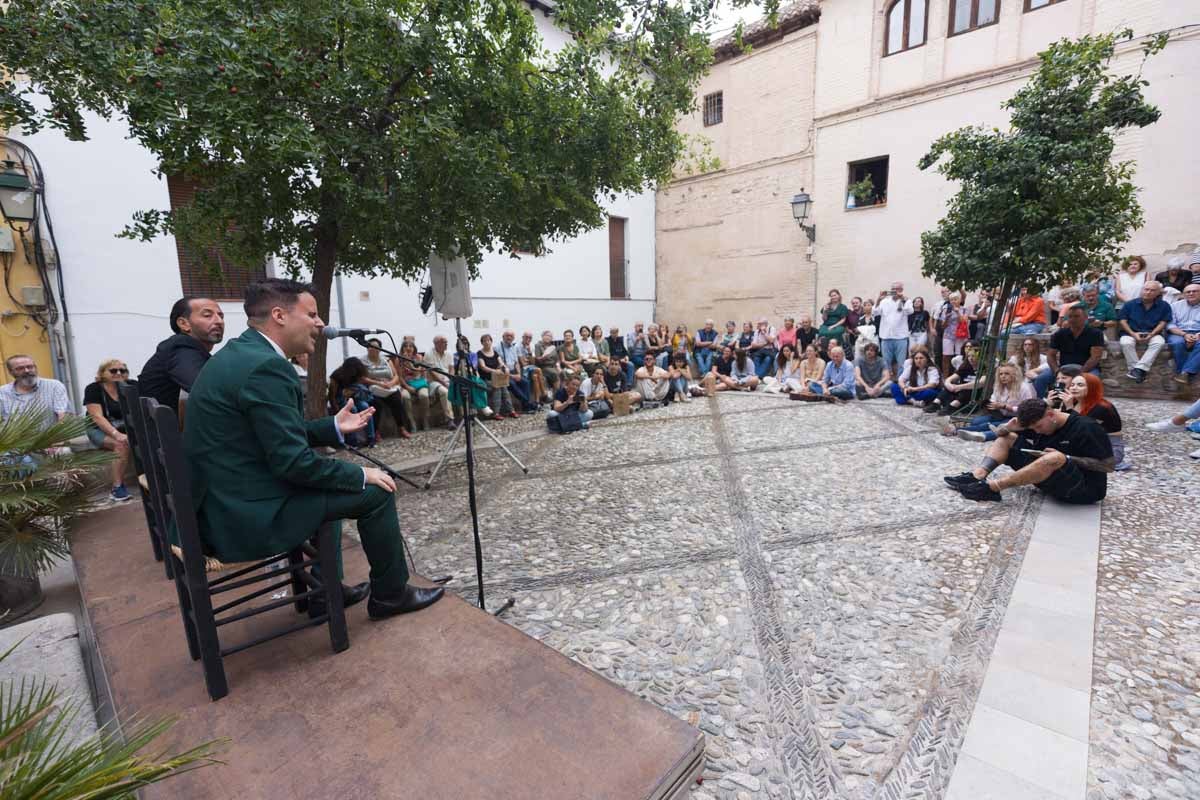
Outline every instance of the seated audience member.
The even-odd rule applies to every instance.
[[[1184,288],[1192,282],[1193,272],[1185,267],[1186,259],[1182,256],[1174,256],[1168,262],[1168,268],[1155,276],[1154,280],[1162,286],[1165,293],[1176,295],[1183,292]]]
[[[642,322],[635,322],[633,331],[625,335],[625,349],[627,350],[630,363],[635,369],[644,363],[644,356],[647,352],[651,352],[649,335]],[[655,339],[657,339],[657,328],[655,328]]]
[[[656,326],[651,326],[648,334],[649,350],[655,357],[657,364],[665,369],[669,361],[671,346],[671,337],[669,327],[663,323]]]
[[[925,300],[919,296],[912,299],[912,312],[908,317],[908,326],[909,354],[919,347],[928,347],[933,340],[935,331],[934,322],[930,314],[925,308]]]
[[[755,328],[751,322],[743,322],[741,331],[739,335],[737,344],[734,349],[735,353],[739,349],[748,351],[754,339]]]
[[[503,367],[509,376],[508,392],[519,402],[523,413],[530,414],[537,412],[538,403],[532,398],[530,383],[526,378],[521,359],[522,355],[522,348],[515,341],[515,332],[511,330],[505,330],[502,334],[500,346],[500,355]]]
[[[914,402],[923,404],[936,399],[941,382],[940,375],[936,367],[932,365],[927,350],[922,348],[916,350],[905,364],[899,379],[891,385],[892,396],[897,404],[904,405]]]
[[[1117,313],[1106,297],[1101,293],[1098,284],[1089,282],[1082,286],[1080,304],[1085,310],[1089,327],[1093,327],[1102,331],[1113,330],[1117,329]]]
[[[633,389],[620,363],[613,359],[605,366],[603,378],[609,396],[610,404],[616,395],[624,394],[628,396],[631,408],[642,400],[640,393]]]
[[[970,400],[976,384],[976,374],[978,350],[973,344],[963,350],[962,359],[957,368],[945,377],[942,390],[934,401],[926,405],[923,410],[928,413],[937,413],[944,416],[952,413]]]
[[[1052,407],[1066,411],[1073,411],[1095,420],[1109,436],[1116,464],[1114,468],[1119,471],[1130,469],[1133,465],[1126,459],[1121,419],[1115,407],[1104,398],[1104,388],[1100,378],[1090,373],[1081,373],[1066,379],[1064,391],[1053,391],[1047,399]]]
[[[335,413],[346,405],[347,400],[352,400],[354,413],[360,413],[372,407],[373,396],[366,382],[368,371],[363,361],[356,357],[349,357],[336,369],[331,373],[328,383],[328,407]],[[375,432],[375,421],[372,414],[364,430],[346,435],[346,442],[354,446],[373,447],[377,440]]]
[[[65,417],[71,408],[65,385],[55,379],[39,377],[36,363],[32,357],[22,354],[15,354],[8,357],[5,362],[7,370],[14,380],[0,387],[0,422],[7,420],[13,413],[38,409],[42,419],[41,430],[45,430]]]
[[[795,326],[795,319],[789,316],[784,318],[783,325],[777,332],[776,337],[776,345],[780,352],[785,345],[790,346],[795,354],[799,352],[796,348],[798,340],[798,330]]]
[[[719,356],[724,348],[728,347],[732,349],[736,349],[738,341],[737,323],[731,320],[726,322],[725,327],[725,332],[718,337],[716,341],[713,353],[713,362]]]
[[[605,377],[605,371],[603,367],[597,366],[589,377],[582,382],[580,390],[587,400],[589,409],[593,412],[593,419],[604,419],[612,413],[613,408]]]
[[[773,371],[774,363],[778,354],[777,343],[777,332],[768,322],[767,318],[759,318],[748,352],[753,360],[756,374],[760,381]]]
[[[559,359],[560,379],[577,375],[582,381],[583,376],[582,357],[578,346],[575,341],[573,331],[568,329],[563,332],[563,339],[562,344],[558,351]]]
[[[1047,357],[1050,374],[1055,374],[1062,365],[1078,365],[1083,372],[1099,373],[1099,363],[1105,351],[1104,338],[1100,330],[1088,325],[1085,311],[1081,305],[1075,305],[1068,311],[1065,326],[1061,326],[1050,338]],[[1040,376],[1033,381],[1040,397],[1045,395],[1043,387],[1048,387],[1049,378]]]
[[[1200,283],[1191,283],[1184,287],[1181,298],[1172,303],[1172,321],[1168,327],[1168,344],[1173,354],[1176,383],[1189,384],[1200,371]]]
[[[720,334],[715,328],[715,322],[711,319],[706,319],[703,328],[696,332],[693,342],[693,354],[698,374],[702,377],[710,372],[712,364],[717,352],[717,341]]]
[[[670,388],[668,399],[685,402],[690,402],[689,384],[690,370],[686,354],[682,352],[677,351],[672,354],[670,363],[667,369]]]
[[[1028,383],[1035,396],[1044,397],[1053,379],[1054,372],[1050,368],[1047,356],[1041,353],[1041,345],[1037,339],[1027,338],[1022,341],[1021,350],[1009,358],[1009,363],[1017,367],[1025,383]]]
[[[108,359],[99,366],[95,381],[85,388],[83,396],[84,407],[94,426],[87,431],[87,437],[96,448],[112,451],[117,457],[110,464],[111,487],[110,498],[115,502],[125,502],[132,498],[123,482],[130,460],[130,450],[117,388],[128,380],[129,370],[125,363],[118,359]]]
[[[592,329],[585,325],[580,327],[577,345],[582,361],[581,368],[584,376],[589,376],[601,365],[598,348],[592,338]]]
[[[596,348],[598,361],[600,366],[606,367],[611,356],[609,345],[603,334],[603,328],[599,325],[594,325],[591,330],[591,338]]]
[[[1127,376],[1139,384],[1144,381],[1159,353],[1165,345],[1164,332],[1172,320],[1172,309],[1161,297],[1161,285],[1156,281],[1148,281],[1143,285],[1140,300],[1125,303],[1120,312],[1119,325],[1123,333],[1119,341],[1129,370]],[[1135,349],[1138,344],[1146,344],[1146,349],[1140,360]]]
[[[425,375],[428,385],[429,405],[440,403],[446,422],[447,428],[452,428],[455,417],[461,406],[454,404],[453,409],[450,399],[450,380],[444,373],[455,374],[455,363],[454,354],[449,351],[447,337],[437,334],[433,340],[433,348],[425,354],[423,360],[426,366],[434,368],[426,370]],[[469,354],[469,344],[461,351]],[[428,427],[428,418],[425,425]]]
[[[969,322],[966,311],[961,304],[961,292],[951,292],[948,297],[948,302],[943,307],[941,318],[943,332],[941,340],[941,360],[942,364],[941,369],[942,374],[948,374],[952,368],[953,357],[962,354],[964,348],[969,339]]]
[[[730,376],[735,383],[738,390],[743,391],[754,391],[760,383],[752,360],[745,349],[738,348],[734,353]]]
[[[224,314],[217,302],[211,299],[184,296],[171,307],[169,323],[173,334],[158,344],[155,352],[143,367],[138,379],[139,392],[142,397],[153,397],[159,404],[167,406],[178,413],[180,392],[189,392],[199,372],[210,357],[213,347],[222,341],[224,332]]]
[[[1035,397],[1031,382],[1022,380],[1017,367],[1011,364],[1002,364],[997,368],[995,382],[990,400],[986,405],[987,413],[972,417],[967,424],[957,430],[958,437],[970,441],[993,441],[997,436],[990,428],[1002,424],[1015,416],[1020,402]]]
[[[610,334],[606,339],[609,349],[610,361],[615,360],[620,366],[625,376],[627,385],[633,386],[634,380],[635,366],[631,359],[631,355],[627,347],[625,336],[621,335],[617,326],[612,326],[610,330]]]
[[[531,331],[524,331],[518,350],[518,359],[521,366],[522,375],[529,385],[530,399],[537,409],[541,403],[547,403],[553,400],[541,368],[537,366],[533,352],[535,347]]]
[[[1145,259],[1141,256],[1134,255],[1127,258],[1122,269],[1116,276],[1115,289],[1118,308],[1125,303],[1134,302],[1141,296],[1141,291],[1149,275]]]
[[[1022,335],[1035,334],[1043,332],[1047,324],[1046,308],[1041,296],[1031,294],[1027,287],[1022,287],[1012,311],[1013,315],[1011,333]]]
[[[563,378],[562,385],[556,390],[551,407],[547,412],[547,420],[557,417],[569,408],[573,406],[579,410],[583,428],[587,429],[595,413],[589,408],[586,397],[581,390],[581,381],[577,375],[571,375]]]
[[[803,369],[803,361],[799,358],[792,344],[783,344],[777,359],[777,368],[772,385],[769,390],[779,391],[789,393],[803,391],[805,387],[802,377]]]
[[[801,383],[803,390],[807,390],[811,383],[819,383],[824,377],[826,361],[819,356],[817,343],[810,343],[805,349],[801,369]]]
[[[664,368],[658,366],[656,358],[652,352],[647,351],[643,357],[643,366],[636,371],[635,375],[638,390],[643,398],[643,407],[648,403],[661,403],[665,405],[669,404],[668,396],[671,391],[669,373]]]
[[[1181,413],[1165,419],[1145,424],[1149,430],[1157,432],[1175,432],[1190,431],[1194,439],[1200,440],[1200,398]],[[1188,454],[1191,458],[1200,459],[1200,448]]]
[[[412,423],[414,430],[429,430],[430,386],[425,367],[402,360],[399,365],[399,381],[400,393],[407,417]],[[416,347],[412,341],[404,341],[401,345],[400,354],[415,361],[419,358]],[[447,421],[452,420],[451,416],[447,414]]]
[[[965,498],[977,501],[1000,501],[1002,490],[1032,484],[1062,502],[1073,504],[1091,504],[1104,499],[1107,489],[1107,473],[1112,472],[1116,464],[1109,437],[1098,422],[1081,414],[1052,409],[1045,400],[1035,398],[1023,401],[1018,407],[1017,417],[1001,429],[1005,434],[989,445],[981,465],[974,470],[945,478],[946,484],[962,493]],[[1001,464],[1006,464],[1015,471],[997,478],[992,473]]]
[[[856,393],[859,400],[872,399],[887,396],[890,379],[890,373],[880,355],[879,345],[873,342],[867,342],[864,348],[862,356],[854,361],[856,376]]]
[[[735,357],[733,346],[725,346],[715,361],[706,380],[706,387],[711,387],[712,391],[738,390],[738,385],[732,374]]]
[[[856,333],[854,343],[854,360],[860,359],[868,343],[879,345],[878,328],[878,317],[874,315],[874,303],[869,299],[865,299],[862,303],[862,312],[856,328]]]
[[[863,320],[863,303],[861,297],[856,296],[851,298],[849,308],[849,312],[846,317],[846,332],[843,338],[842,344],[843,348],[852,351],[858,334],[858,326]]]
[[[818,330],[813,326],[811,316],[805,314],[800,317],[799,324],[797,331],[797,340],[796,347],[797,353],[804,353],[809,346],[815,342],[818,335]]]
[[[493,386],[494,380],[493,375],[507,376],[508,371],[499,353],[493,347],[493,340],[490,334],[483,334],[480,340],[481,346],[477,354],[477,369],[480,377],[487,386],[488,407],[498,416],[515,418],[519,416],[514,410],[507,386]]]
[[[533,357],[535,365],[539,368],[548,390],[552,392],[558,388],[560,376],[560,362],[558,347],[554,344],[552,332],[546,329],[542,334],[540,341],[535,344],[533,350]]]
[[[668,362],[668,369],[677,354],[683,354],[685,363],[688,367],[687,374],[690,378],[690,368],[694,361],[694,338],[690,333],[686,325],[681,324],[676,326],[675,333],[671,339],[671,347]]]
[[[372,395],[371,405],[376,408],[376,416],[372,421],[378,420],[383,408],[387,408],[395,420],[401,438],[410,438],[409,428],[411,423],[406,418],[399,387],[398,370],[392,360],[384,358],[381,351],[382,343],[378,338],[367,339],[367,355],[363,362],[368,374],[364,380]],[[376,424],[377,440],[378,436],[378,424]],[[302,354],[306,359],[308,354]]]
[[[987,289],[982,289],[978,294],[976,303],[972,305],[968,312],[970,335],[972,342],[981,340],[986,330],[992,304],[992,292]]]
[[[847,400],[855,398],[855,391],[856,375],[854,365],[846,359],[844,349],[838,346],[832,346],[830,350],[830,360],[826,365],[825,372],[821,381],[814,385],[810,384],[810,391],[819,394],[827,394],[841,400]]]
[[[822,324],[817,334],[833,343],[841,344],[846,332],[847,317],[849,316],[849,310],[842,302],[840,291],[836,289],[831,289],[828,294],[828,302],[822,309]]]

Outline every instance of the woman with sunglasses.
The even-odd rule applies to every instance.
[[[83,396],[84,407],[94,426],[87,431],[87,437],[95,447],[113,451],[117,456],[110,466],[112,485],[109,497],[115,502],[126,502],[132,498],[124,483],[124,478],[130,459],[130,449],[118,396],[118,386],[128,380],[129,372],[127,365],[119,359],[108,359],[99,366],[95,381],[86,387]]]

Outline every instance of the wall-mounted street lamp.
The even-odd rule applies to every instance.
[[[4,168],[0,175],[0,209],[6,222],[15,230],[24,231],[36,218],[36,195],[28,178],[25,173],[15,161],[7,160],[3,162]],[[24,225],[20,229],[17,225]]]
[[[793,197],[790,202],[794,219],[800,227],[807,235],[810,244],[815,241],[815,224],[811,225],[805,225],[804,222],[808,215],[812,205],[812,200],[802,187],[801,192]]]

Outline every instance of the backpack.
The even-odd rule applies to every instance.
[[[561,412],[555,416],[547,418],[547,423],[548,429],[552,432],[562,434],[568,434],[582,429],[583,427],[581,415],[577,407],[571,407]]]

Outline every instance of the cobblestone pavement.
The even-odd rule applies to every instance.
[[[506,621],[707,733],[707,766],[692,798],[939,798],[944,794],[1041,500],[1036,491],[1007,492],[1005,503],[980,507],[943,488],[939,477],[974,463],[981,447],[938,435],[939,421],[885,401],[832,406],[754,395],[721,395],[596,423],[590,432],[520,441],[513,448],[531,469],[525,476],[495,450],[479,456],[480,512],[489,605],[516,597]],[[1140,425],[1173,409],[1170,404],[1120,402],[1136,470],[1114,477],[1104,511],[1093,702],[1089,797],[1199,797],[1200,569],[1195,555],[1200,531],[1185,524],[1200,488],[1187,437],[1149,434]],[[425,498],[400,497],[402,520],[422,574],[455,574],[454,590],[472,600],[476,592],[464,469],[457,458]],[[397,460],[430,453],[405,444],[376,453]]]

